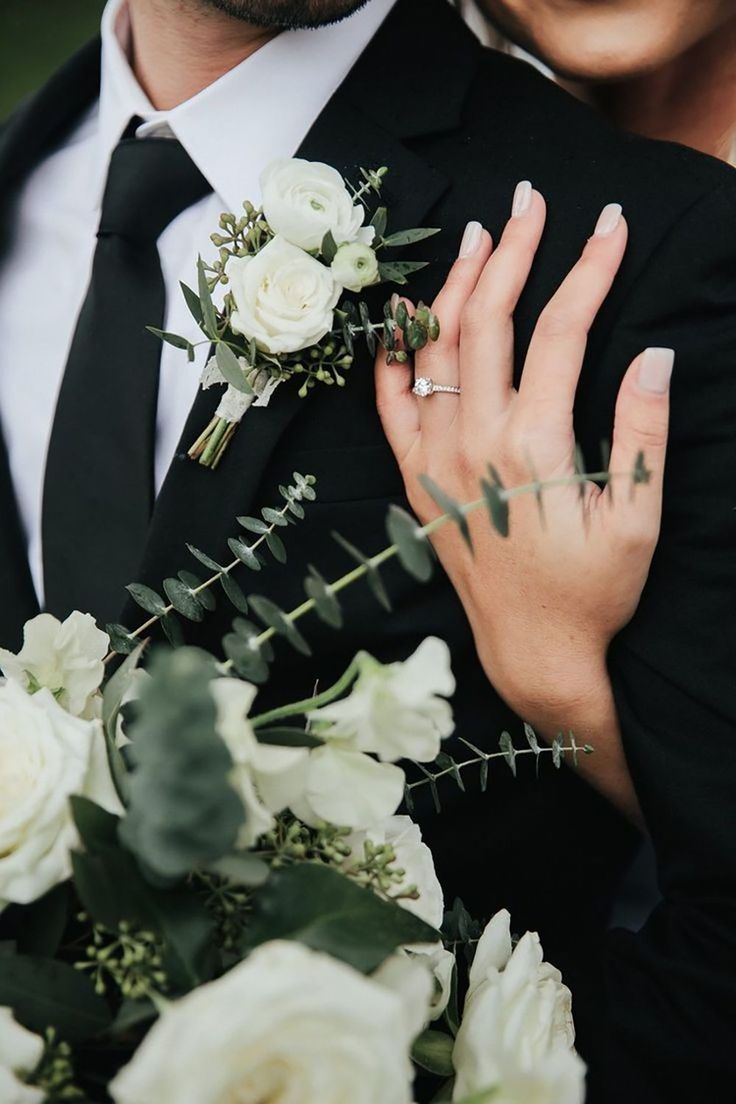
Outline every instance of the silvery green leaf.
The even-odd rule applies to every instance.
[[[274,558],[278,563],[283,564],[287,562],[287,554],[285,544],[278,535],[273,532],[269,532],[265,538],[266,545]]]
[[[180,647],[184,644],[184,636],[179,622],[176,616],[170,611],[160,619],[160,624],[167,639],[174,649]]]
[[[188,543],[186,546],[191,555],[206,567],[215,572],[219,572],[223,570],[223,566],[219,564],[205,553]]]
[[[203,617],[203,610],[195,595],[191,594],[191,588],[177,578],[166,578],[163,584],[164,592],[176,611],[190,620],[200,622]]]
[[[166,604],[162,597],[151,588],[144,584],[138,583],[131,583],[125,588],[137,604],[146,611],[157,616],[162,616],[166,609]]]
[[[327,265],[331,265],[336,255],[338,246],[332,233],[329,229],[324,236],[321,245],[321,254],[324,261]]]
[[[284,637],[297,651],[304,655],[311,656],[311,649],[307,642],[286,613],[268,598],[255,595],[250,598],[250,607],[262,621],[266,625],[279,635]]]
[[[454,1039],[450,1034],[433,1029],[426,1029],[415,1041],[412,1047],[411,1056],[414,1062],[423,1069],[437,1076],[446,1077],[452,1076],[454,1072],[452,1057],[454,1046]]]
[[[243,369],[234,353],[227,344],[221,341],[217,343],[215,353],[218,368],[229,385],[239,392],[248,395],[253,394],[253,390],[245,378]]]
[[[481,487],[486,504],[493,526],[500,535],[505,538],[509,536],[509,508],[508,503],[501,493],[502,488],[495,482],[490,482],[484,479],[481,483]]]
[[[375,232],[375,240],[380,241],[385,233],[387,225],[387,208],[383,206],[376,209],[370,221],[370,225],[374,226]]]
[[[219,339],[216,314],[211,294],[209,289],[206,272],[203,260],[199,256],[197,265],[198,273],[198,290],[203,319],[203,327],[206,333],[214,342]]]
[[[179,283],[188,308],[192,316],[199,326],[203,328],[204,317],[200,300],[197,294],[183,282]]]
[[[427,267],[428,262],[396,261],[398,262],[383,262],[379,263],[379,277],[382,282],[390,282],[403,285],[408,282],[406,278],[409,275]]]
[[[146,326],[146,330],[154,336],[176,348],[189,351],[193,349],[191,342],[187,339],[171,332],[161,330],[151,326]]]
[[[499,747],[503,754],[505,759],[511,770],[515,777],[517,773],[516,760],[516,751],[513,745],[513,742],[509,733],[504,731],[499,740]]]
[[[382,245],[388,248],[394,248],[409,245],[429,238],[440,232],[440,228],[417,228],[394,233],[383,239]]]
[[[433,561],[431,547],[417,520],[399,506],[392,504],[389,508],[386,521],[386,528],[390,541],[396,545],[399,559],[405,569],[420,582],[428,582],[433,570]]]
[[[391,602],[378,569],[366,555],[337,532],[333,531],[332,536],[349,555],[366,569],[366,580],[372,592],[379,603],[387,612],[391,612]]]
[[[256,684],[261,684],[267,681],[269,674],[269,668],[265,657],[257,647],[253,647],[250,642],[238,633],[234,632],[226,635],[223,640],[223,650],[227,658],[231,661],[236,672],[244,678]]]
[[[248,613],[248,604],[247,599],[242,589],[239,584],[230,574],[225,573],[220,576],[220,582],[223,590],[234,607],[242,613]]]
[[[228,541],[228,546],[235,556],[243,563],[252,570],[257,571],[261,569],[261,563],[254,551],[243,541],[238,538],[230,538]]]
[[[264,507],[261,511],[263,517],[269,526],[274,526],[284,527],[288,526],[288,523],[282,512],[276,510],[270,507]]]
[[[269,529],[269,525],[261,519],[245,516],[237,518],[238,523],[248,531],[261,535],[265,534]]]
[[[130,635],[129,631],[123,626],[119,624],[112,623],[106,625],[105,629],[110,639],[110,644],[113,651],[121,655],[127,655],[134,651],[139,643],[138,639]]]
[[[473,548],[468,521],[459,504],[455,499],[435,483],[430,476],[424,474],[419,477],[420,483],[444,513],[449,515],[457,525],[466,543],[472,552]]]
[[[306,594],[315,604],[316,612],[321,619],[332,628],[341,629],[343,622],[342,613],[338,599],[328,588],[327,583],[315,568],[311,564],[309,568],[310,574],[305,581],[304,586]]]

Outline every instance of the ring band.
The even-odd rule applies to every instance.
[[[426,398],[436,393],[445,393],[457,395],[461,395],[461,387],[454,385],[445,385],[437,384],[429,377],[417,377],[412,388],[412,393],[416,396],[422,398]]]

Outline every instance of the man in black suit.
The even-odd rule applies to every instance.
[[[604,932],[612,893],[636,841],[636,833],[572,771],[493,773],[487,794],[443,791],[443,813],[417,810],[449,896],[459,893],[478,916],[509,906],[516,929],[539,929],[549,958],[561,965],[575,992],[580,1049],[590,1064],[590,1101],[732,1100],[736,1060],[733,1019],[736,951],[736,846],[730,811],[736,767],[736,707],[730,675],[736,648],[736,518],[731,474],[736,468],[736,390],[732,377],[736,338],[735,183],[726,167],[685,150],[623,137],[523,64],[481,49],[443,0],[399,0],[306,131],[297,153],[352,173],[358,165],[391,166],[385,195],[395,226],[436,225],[444,232],[430,243],[433,263],[411,286],[412,297],[430,299],[443,279],[469,217],[499,233],[517,180],[531,178],[550,203],[549,227],[517,316],[517,355],[521,363],[537,315],[578,255],[581,240],[609,200],[624,204],[632,239],[618,282],[593,330],[576,409],[577,434],[591,464],[611,430],[614,401],[624,367],[649,344],[676,348],[671,445],[662,540],[640,610],[611,650],[610,667],[629,764],[657,854],[662,902],[640,933]],[[157,192],[139,205],[145,225],[138,235],[125,199],[139,175],[127,165],[132,136],[146,140],[137,120],[111,158],[100,239],[136,240],[147,289],[124,318],[109,306],[125,279],[125,257],[98,245],[91,284],[73,336],[50,437],[42,518],[23,508],[17,425],[0,388],[4,435],[16,441],[0,455],[1,643],[14,647],[44,588],[46,605],[61,616],[76,604],[134,628],[141,614],[115,597],[131,576],[154,586],[186,564],[185,541],[221,556],[235,516],[271,502],[276,487],[297,470],[317,476],[318,500],[290,539],[290,568],[267,567],[256,588],[286,608],[299,603],[305,564],[315,563],[327,578],[346,570],[346,556],[329,537],[334,528],[371,553],[382,545],[386,506],[403,499],[402,484],[376,417],[370,361],[364,356],[352,367],[349,385],[300,399],[284,386],[268,408],[250,413],[215,475],[184,457],[218,402],[211,392],[198,393],[163,480],[154,479],[165,383],[149,347],[134,345],[141,328],[163,311],[160,275],[150,243],[178,216]],[[521,729],[484,678],[458,601],[444,577],[422,588],[396,570],[386,574],[395,614],[384,617],[366,589],[348,593],[343,633],[311,625],[312,660],[277,654],[277,681],[300,696],[340,673],[346,657],[362,646],[385,660],[403,657],[428,633],[449,641],[457,679],[457,732],[477,743],[493,746],[504,727],[517,736]],[[27,188],[85,118],[92,127],[100,80],[99,43],[92,43],[11,119],[0,136],[0,213],[5,254],[0,259],[0,306],[13,281],[13,256],[33,227],[16,215],[33,209]],[[160,77],[163,107],[175,107],[177,80],[197,99],[177,67],[177,51],[204,45],[208,27],[251,28],[257,45],[262,26],[286,26],[304,17],[304,5],[273,0],[193,0],[186,8],[162,0],[150,6],[167,32],[145,42],[145,19],[131,56],[152,100]],[[191,207],[217,187],[204,166],[176,154],[169,170],[154,149],[151,176],[165,183],[170,170]],[[189,638],[217,652],[232,613],[223,603]],[[377,5],[313,0],[307,17],[316,25],[358,9],[345,26]],[[37,301],[27,302],[27,326],[32,330]],[[42,433],[24,445],[43,454]],[[220,144],[231,149],[239,136],[226,132]],[[312,31],[315,51],[326,28]]]

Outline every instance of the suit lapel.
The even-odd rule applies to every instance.
[[[12,220],[15,200],[21,183],[36,166],[62,139],[75,123],[84,109],[91,105],[99,92],[100,54],[99,40],[94,40],[81,51],[36,94],[22,105],[8,121],[0,134],[0,264],[4,260],[12,235]],[[3,597],[0,603],[0,645],[13,648],[19,646],[24,622],[39,611],[27,559],[26,544],[20,521],[5,444],[0,429],[0,591]]]

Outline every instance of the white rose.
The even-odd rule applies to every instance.
[[[0,909],[10,902],[25,904],[36,900],[55,885],[67,879],[71,872],[70,852],[79,843],[68,800],[71,795],[85,795],[113,813],[120,810],[110,775],[103,735],[99,722],[73,717],[59,706],[49,690],[43,689],[30,697],[15,681],[0,687]]]
[[[309,754],[306,749],[272,746],[259,743],[248,720],[248,714],[258,689],[249,683],[232,678],[218,678],[210,684],[217,711],[217,731],[226,744],[234,763],[230,781],[240,797],[246,812],[246,820],[236,842],[240,848],[251,848],[262,835],[270,830],[274,823],[273,813],[280,812],[301,791],[302,781],[301,768]]]
[[[360,673],[350,694],[345,698],[313,711],[309,718],[316,723],[327,723],[334,727],[334,734],[351,741],[356,750],[374,753],[386,763],[405,758],[426,762],[435,759],[440,749],[440,741],[452,733],[454,726],[451,706],[444,698],[454,693],[455,681],[451,671],[449,649],[444,642],[434,637],[426,638],[408,660],[384,666],[365,652],[357,657]]]
[[[560,972],[544,961],[538,935],[527,932],[512,951],[509,913],[502,910],[491,920],[479,941],[471,970],[462,1023],[456,1039],[453,1058],[457,1075],[453,1097],[456,1102],[476,1092],[494,1088],[493,1104],[528,1104],[583,1104],[585,1065],[575,1052],[570,990],[562,984]]]
[[[339,247],[331,265],[331,271],[336,282],[344,288],[350,291],[357,292],[379,281],[379,268],[377,256],[371,247],[358,242],[343,245]]]
[[[109,1090],[116,1104],[224,1104],[233,1101],[302,1104],[411,1104],[412,1069],[409,1054],[420,1012],[407,1006],[407,994],[365,977],[347,965],[295,943],[276,941],[263,945],[223,977],[202,986],[165,1008],[129,1064],[113,1080]],[[411,999],[414,1004],[427,998],[429,981],[421,993],[413,978]]]
[[[103,660],[109,649],[109,636],[99,629],[91,615],[74,611],[62,622],[48,613],[40,614],[25,624],[23,648],[17,655],[0,648],[0,668],[6,677],[18,683],[30,693],[44,686],[52,692],[61,706],[71,714],[88,718],[94,715],[94,698],[101,684],[104,674]]]
[[[34,1073],[43,1055],[44,1049],[44,1040],[16,1022],[10,1008],[0,1006],[0,1100],[5,1104],[40,1104],[45,1098],[45,1093],[40,1089],[29,1086],[24,1083],[25,1079]]]
[[[335,281],[330,270],[301,249],[277,235],[256,255],[230,259],[226,269],[235,306],[231,319],[232,330],[255,342],[265,352],[275,355],[294,352],[315,346],[333,327],[333,312],[342,290]]]
[[[274,232],[293,244],[307,251],[319,250],[327,232],[331,232],[336,244],[359,241],[371,245],[375,233],[372,227],[363,227],[366,212],[361,205],[355,204],[340,173],[330,165],[298,159],[276,160],[261,175],[261,185],[264,217]]]

